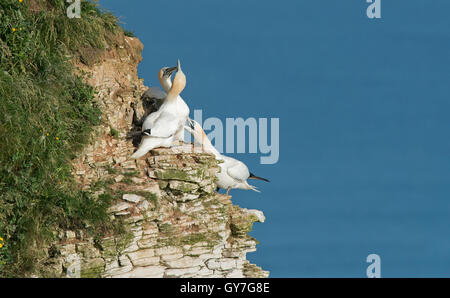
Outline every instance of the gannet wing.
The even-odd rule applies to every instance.
[[[150,120],[147,126],[143,126],[143,131],[148,130],[149,135],[154,137],[167,138],[173,136],[178,130],[180,126],[179,120],[171,114],[167,113],[159,113],[156,119],[150,123]]]
[[[240,182],[246,181],[250,174],[248,169],[246,165],[243,163],[237,160],[233,159],[230,158],[230,166],[227,167],[227,174],[232,178]]]
[[[156,86],[152,86],[154,87],[151,87],[144,92],[144,97],[146,97],[161,100],[165,99],[166,95],[166,93]]]
[[[160,115],[161,114],[159,110],[148,115],[145,119],[142,126],[142,131],[148,130],[153,128],[156,122]]]

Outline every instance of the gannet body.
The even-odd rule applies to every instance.
[[[228,195],[230,189],[238,189],[251,190],[259,192],[256,187],[248,184],[247,179],[256,179],[270,182],[267,179],[256,176],[249,172],[248,167],[242,162],[234,158],[222,155],[211,143],[198,122],[194,120],[190,119],[188,121],[190,125],[189,127],[185,127],[192,135],[197,143],[201,145],[204,151],[213,154],[217,160],[222,161],[219,165],[221,171],[216,174],[217,181],[216,182],[218,187],[227,190],[226,194]]]
[[[137,158],[141,157],[151,150],[157,147],[171,147],[181,126],[183,129],[186,119],[180,115],[178,104],[179,104],[178,99],[179,95],[186,85],[186,78],[178,61],[177,73],[174,78],[174,81],[169,90],[161,107],[155,112],[148,115],[144,121],[142,128],[142,139],[138,149],[130,158]],[[176,68],[167,68],[168,73]]]

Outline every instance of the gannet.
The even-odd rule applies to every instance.
[[[175,137],[174,140],[183,142],[184,140],[184,127],[185,123],[189,116],[190,110],[188,106],[185,101],[184,101],[180,95],[178,95],[176,99],[176,109],[177,117],[179,117],[182,123],[179,127],[178,131],[175,133]],[[170,77],[172,76],[164,76],[164,74],[160,80],[161,85],[163,88],[165,92],[169,92],[172,86],[172,83]],[[180,62],[178,59],[177,69],[181,70],[181,67]]]
[[[165,92],[169,92],[172,86],[171,76],[174,70],[181,68],[179,60],[177,67],[164,67],[159,71],[158,78],[162,87],[164,91],[163,91],[158,87],[153,87],[149,88],[146,92],[148,96],[155,99],[160,102],[167,96]],[[175,134],[174,142],[179,141],[184,141],[184,126],[186,121],[189,116],[190,110],[188,106],[182,98],[181,96],[178,96],[176,100],[176,113],[183,123]],[[156,110],[160,107],[155,106]],[[182,120],[184,117],[184,121]]]
[[[144,121],[142,128],[142,139],[137,151],[130,158],[137,158],[141,157],[151,150],[157,147],[171,147],[175,139],[176,141],[176,135],[179,131],[180,127],[183,129],[185,124],[186,118],[183,113],[179,112],[179,103],[178,99],[179,95],[186,86],[186,77],[181,68],[180,62],[178,61],[177,71],[175,75],[174,79],[162,105],[157,111],[148,115]],[[168,68],[164,71],[170,72],[172,68]]]
[[[192,134],[196,143],[202,146],[203,151],[213,154],[217,160],[222,161],[219,165],[222,170],[216,175],[218,188],[226,189],[227,190],[226,194],[228,195],[230,189],[237,189],[252,190],[258,192],[260,191],[254,186],[248,184],[247,179],[255,179],[270,182],[267,179],[256,176],[249,171],[247,166],[242,162],[234,158],[222,155],[212,144],[201,127],[199,123],[192,119],[188,119],[189,126],[184,127]]]

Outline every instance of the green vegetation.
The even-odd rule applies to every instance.
[[[106,168],[106,172],[107,170],[108,174],[117,174],[118,172],[118,170],[110,165],[107,165]]]
[[[247,237],[249,232],[251,231],[253,226],[254,222],[258,221],[257,217],[253,215],[248,215],[250,216],[241,216],[234,218],[232,218],[230,226],[232,236],[237,237]]]
[[[124,30],[124,32],[125,36],[132,37],[136,37],[133,31],[128,30]]]
[[[216,232],[209,231],[201,233],[199,232],[190,234],[183,236],[178,236],[172,225],[168,223],[164,223],[159,225],[159,229],[163,236],[163,237],[158,238],[158,243],[156,247],[172,246],[176,246],[178,247],[186,245],[193,245],[200,242],[206,242],[208,247],[211,248],[215,246],[222,237]]]
[[[156,171],[156,175],[158,179],[165,180],[171,180],[169,179],[176,180],[180,180],[184,181],[189,180],[190,177],[189,176],[185,171],[177,169],[169,169],[165,170],[162,170]]]
[[[116,140],[119,136],[119,132],[115,129],[112,127],[110,127],[110,133],[109,133],[111,137],[116,138]]]
[[[218,242],[221,238],[221,236],[216,232],[206,232],[204,233],[194,233],[183,237],[178,240],[178,245],[193,245],[200,242],[205,242],[207,243],[209,248],[213,248]]]
[[[169,223],[163,223],[159,225],[159,229],[161,233],[165,234],[169,234],[173,232],[173,226]]]
[[[155,210],[159,209],[159,204],[157,195],[151,192],[145,191],[136,191],[135,193],[143,197],[147,200],[151,202],[155,206]]]
[[[140,173],[138,172],[140,171],[125,171],[127,172],[123,172],[123,175],[126,177],[138,177]]]
[[[194,244],[200,242],[208,241],[210,239],[203,233],[194,233],[183,237],[180,242],[183,244],[193,245]]]
[[[84,54],[88,49],[101,50],[119,28],[115,17],[98,9],[95,3],[82,0],[82,18],[70,20],[66,15],[66,0],[36,0],[32,1],[0,0],[0,215],[0,235],[4,240],[4,245],[0,249],[0,277],[11,276],[22,276],[33,270],[44,244],[53,239],[56,227],[85,229],[88,225],[97,232],[106,230],[108,223],[106,211],[112,198],[108,193],[95,197],[88,191],[82,192],[73,180],[70,161],[88,141],[92,128],[100,122],[100,111],[94,101],[95,91],[83,81],[83,77],[72,66],[70,59],[82,60]]]

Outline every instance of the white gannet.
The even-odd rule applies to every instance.
[[[247,179],[255,179],[270,182],[267,179],[256,176],[249,172],[248,167],[242,162],[234,158],[222,155],[212,144],[201,127],[199,123],[192,119],[188,119],[189,126],[184,127],[192,134],[196,143],[202,146],[203,151],[213,154],[217,160],[222,161],[219,165],[222,170],[216,175],[218,188],[226,189],[227,190],[226,194],[228,195],[230,189],[237,189],[252,190],[259,192],[256,187],[248,184]]]
[[[171,147],[180,128],[183,130],[187,116],[185,118],[184,113],[180,113],[178,105],[179,105],[178,97],[186,85],[186,77],[182,71],[181,68],[180,62],[178,61],[177,71],[170,89],[169,90],[161,107],[155,112],[148,115],[144,121],[142,128],[142,139],[137,151],[130,158],[137,158],[141,157],[151,150],[157,147]],[[172,68],[162,69],[161,71],[169,73],[174,70]]]
[[[182,123],[179,128],[175,135],[174,141],[179,141],[183,142],[184,140],[184,127],[185,123],[189,116],[190,110],[188,106],[179,94],[176,99],[176,111],[177,115]],[[162,77],[161,75],[160,83],[163,88],[165,92],[169,92],[172,86],[171,78],[170,77],[172,76],[163,75]],[[181,70],[181,67],[180,62],[178,59],[177,69]],[[169,68],[169,72],[171,69],[173,68]]]
[[[158,78],[162,87],[164,91],[163,91],[158,87],[153,87],[149,88],[146,93],[148,97],[156,99],[157,102],[159,102],[167,96],[165,92],[169,92],[172,86],[171,76],[174,70],[181,68],[179,60],[177,67],[164,67],[159,71]],[[188,106],[182,98],[181,96],[177,96],[175,108],[177,116],[181,119],[185,118],[184,119],[183,123],[175,134],[174,142],[179,141],[184,141],[184,126],[186,121],[189,116],[190,110]],[[156,109],[159,109],[159,106],[155,106]],[[143,127],[143,131],[145,130]]]

